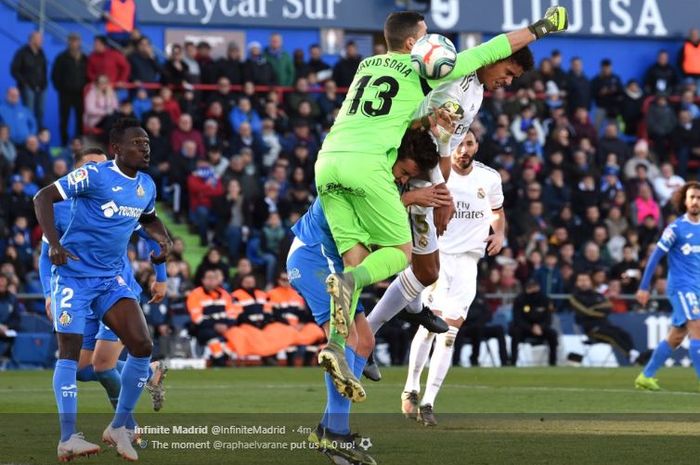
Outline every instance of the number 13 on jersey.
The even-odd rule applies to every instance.
[[[352,115],[356,114],[359,110],[366,116],[371,117],[387,115],[391,111],[392,100],[397,94],[399,90],[399,85],[396,79],[390,76],[383,76],[376,78],[368,75],[360,78],[357,82],[353,89],[354,93],[347,114]],[[375,95],[374,99],[372,94]]]

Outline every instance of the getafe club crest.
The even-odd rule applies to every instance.
[[[142,197],[145,195],[145,191],[141,184],[139,184],[137,188],[136,193],[138,197]]]
[[[70,314],[65,310],[64,309],[58,318],[58,321],[60,325],[65,327],[69,325],[72,321],[72,318]]]

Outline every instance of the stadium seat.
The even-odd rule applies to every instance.
[[[20,369],[43,368],[50,368],[55,361],[56,339],[52,333],[42,332],[34,332],[32,333],[18,333],[12,348],[12,365]]]

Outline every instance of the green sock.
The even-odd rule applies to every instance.
[[[369,254],[362,262],[359,266],[349,271],[355,280],[355,287],[358,291],[369,285],[388,278],[402,271],[409,265],[405,253],[396,247],[384,247]]]

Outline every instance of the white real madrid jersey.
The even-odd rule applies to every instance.
[[[438,240],[440,252],[452,254],[457,254],[474,251],[483,255],[486,245],[485,241],[488,236],[494,210],[502,208],[504,199],[500,174],[495,170],[479,162],[473,161],[473,168],[469,174],[461,175],[453,169],[447,182],[447,186],[454,200],[456,209],[455,214],[449,223],[446,232]]]
[[[445,83],[441,85],[429,93],[422,103],[415,116],[422,116],[429,113],[433,109],[444,105],[452,111],[463,116],[454,124],[456,128],[450,140],[450,154],[464,138],[468,130],[475,118],[483,101],[484,87],[480,82],[475,72],[463,78]]]

